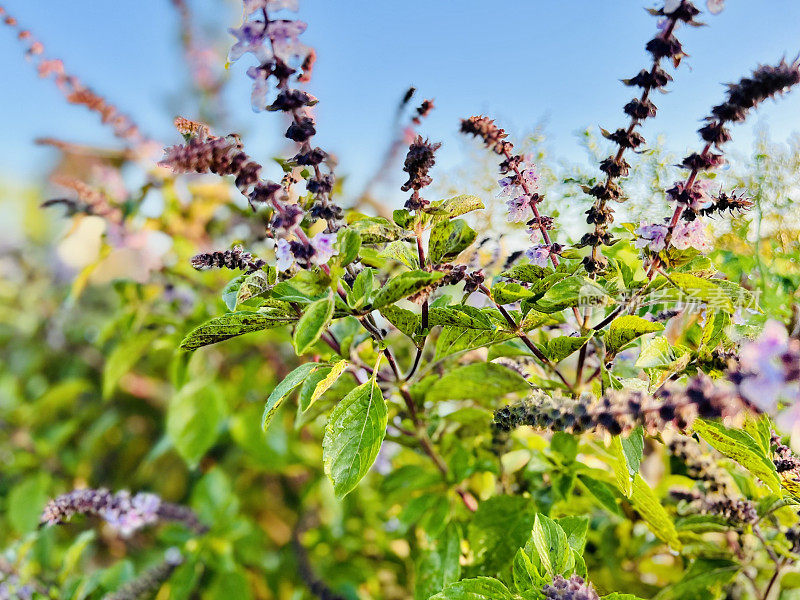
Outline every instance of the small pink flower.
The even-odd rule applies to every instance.
[[[712,14],[719,14],[724,8],[725,0],[707,0],[706,4],[708,11]]]
[[[263,64],[271,57],[271,53],[264,44],[266,40],[266,28],[263,22],[257,21],[246,21],[238,28],[229,28],[229,33],[236,37],[237,41],[230,49],[228,60],[233,63],[247,53],[251,53]]]
[[[681,221],[674,227],[672,238],[672,243],[674,247],[680,250],[684,250],[690,248],[694,248],[703,253],[708,252],[713,249],[706,234],[706,229],[703,223],[699,218],[691,222]]]
[[[293,253],[292,254],[290,243],[284,239],[278,239],[275,250],[276,260],[277,258],[276,267],[278,271],[286,271],[293,265],[295,261]]]
[[[508,221],[516,223],[525,222],[531,219],[533,215],[528,197],[524,195],[521,195],[506,202],[508,209]]]

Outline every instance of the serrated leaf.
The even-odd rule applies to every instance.
[[[308,410],[338,379],[347,368],[349,363],[345,359],[334,362],[332,366],[322,368],[316,371],[312,374],[303,382],[298,399],[298,409],[301,414]]]
[[[673,522],[669,515],[661,504],[653,491],[641,475],[637,472],[633,479],[630,500],[633,507],[643,518],[652,532],[660,539],[669,545],[675,550],[680,550],[682,546]]]
[[[604,507],[614,514],[618,515],[622,515],[622,513],[615,496],[610,485],[603,481],[595,479],[587,475],[581,474],[577,478],[600,503]]]
[[[472,195],[460,195],[451,198],[439,201],[435,201],[431,203],[431,207],[435,210],[437,214],[442,214],[450,218],[453,218],[477,210],[485,208],[483,203],[479,197]]]
[[[229,311],[233,311],[236,309],[237,299],[239,288],[246,275],[242,274],[229,281],[223,289],[222,294],[222,299]]]
[[[513,596],[508,589],[503,583],[496,579],[485,577],[480,577],[472,579],[466,579],[449,585],[440,593],[432,596],[430,600],[513,600]]]
[[[380,289],[373,299],[372,304],[372,309],[378,309],[414,294],[428,287],[440,279],[444,273],[436,272],[431,273],[419,270],[402,273],[393,277]]]
[[[779,492],[781,488],[781,482],[776,470],[774,462],[766,454],[760,444],[744,431],[728,428],[717,422],[698,419],[693,423],[693,430],[718,451],[739,463],[757,477],[775,493]]]
[[[262,419],[262,429],[266,430],[270,423],[275,413],[282,403],[285,398],[296,388],[301,385],[306,378],[325,365],[320,363],[309,362],[300,365],[290,372],[273,390],[267,399]]]
[[[607,351],[612,354],[615,354],[630,342],[643,335],[663,330],[664,326],[660,323],[649,321],[640,317],[632,315],[619,316],[611,322],[605,339]]]
[[[607,292],[597,284],[586,278],[578,275],[572,275],[560,281],[548,289],[536,303],[536,307],[540,312],[551,313],[582,304],[601,304],[609,299]]]
[[[270,281],[269,275],[262,270],[258,270],[245,276],[238,288],[236,296],[234,309],[243,303],[249,300],[266,294],[271,290],[274,280]]]
[[[438,325],[463,327],[472,329],[493,330],[494,326],[487,316],[478,309],[474,307],[457,305],[448,307],[437,307],[429,309],[429,322],[432,327]]]
[[[506,278],[529,283],[535,283],[554,273],[553,269],[549,267],[543,267],[531,264],[519,264],[503,272],[501,276]]]
[[[457,400],[472,399],[490,403],[512,392],[526,392],[530,390],[530,386],[524,378],[515,371],[501,365],[493,363],[474,363],[453,369],[437,380],[429,389],[425,397],[427,401],[436,402],[447,400]]]
[[[530,537],[536,514],[531,499],[518,496],[495,496],[480,503],[476,512],[469,524],[468,534],[469,542],[474,554],[476,563],[483,565],[485,572],[495,572],[506,566],[520,547],[524,545]]]
[[[460,253],[474,242],[477,234],[462,218],[448,221],[441,221],[432,228],[428,246],[429,261],[433,264],[438,264],[443,261],[455,259]]]
[[[403,264],[410,269],[420,269],[419,256],[416,247],[408,242],[398,240],[390,243],[377,255],[380,257],[390,259]]]
[[[545,353],[550,360],[557,363],[571,355],[585,344],[589,340],[591,336],[576,337],[572,336],[560,336],[549,340],[548,341],[545,349]]]
[[[572,569],[574,562],[565,531],[554,521],[545,515],[537,514],[533,526],[530,540],[525,544],[525,551],[530,557],[532,562],[539,572],[543,574],[547,573],[550,578]]]
[[[341,498],[353,490],[368,471],[378,454],[385,435],[388,418],[387,406],[378,385],[372,380],[352,390],[333,410],[327,423],[323,440],[323,460],[325,472],[331,480],[337,497]]]
[[[293,337],[293,344],[297,354],[301,355],[309,351],[329,326],[333,315],[334,307],[334,298],[330,295],[310,304],[304,311],[302,316],[296,325]]]
[[[379,217],[368,217],[351,222],[349,227],[359,234],[362,244],[376,244],[394,241],[405,236],[404,230],[385,218]]]
[[[494,301],[501,305],[514,303],[522,300],[535,298],[535,294],[530,290],[517,283],[507,282],[497,282],[491,289],[491,294]]]
[[[490,331],[471,329],[460,327],[443,327],[436,344],[434,359],[438,360],[456,353],[494,344],[512,339],[516,335],[506,332]]]
[[[257,312],[241,311],[223,315],[210,320],[191,331],[180,344],[180,349],[191,351],[201,347],[229,339],[244,334],[282,326],[295,321],[296,317],[283,314],[274,314],[267,312]]]
[[[515,555],[512,565],[512,576],[514,585],[517,591],[522,594],[529,592],[539,592],[548,582],[538,571],[528,555],[525,553],[524,549],[520,548]]]
[[[389,305],[380,309],[380,313],[394,326],[405,335],[413,339],[419,330],[420,322],[420,317],[412,311],[398,307],[394,305]]]
[[[339,250],[334,259],[338,265],[343,267],[353,262],[358,256],[362,241],[360,236],[357,231],[349,227],[338,230],[337,234],[336,247]]]

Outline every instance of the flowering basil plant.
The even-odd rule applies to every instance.
[[[783,95],[800,83],[800,61],[782,61],[757,68],[727,88],[699,129],[698,148],[680,161],[680,177],[660,192],[671,210],[655,222],[615,222],[615,208],[632,194],[625,184],[647,144],[639,127],[658,113],[653,94],[669,90],[686,54],[678,36],[682,27],[698,26],[701,12],[691,0],[668,0],[652,11],[658,29],[646,45],[649,64],[623,83],[634,92],[618,128],[602,131],[612,150],[583,186],[586,232],[573,241],[558,216],[546,216],[548,184],[535,155],[519,149],[493,118],[466,115],[458,126],[498,168],[496,192],[509,223],[525,232],[501,259],[486,260],[481,249],[493,241],[479,233],[484,201],[469,189],[442,199],[431,192],[438,144],[419,133],[434,104],[428,99],[417,108],[404,135],[405,205],[386,216],[373,216],[339,206],[334,157],[316,144],[315,98],[308,90],[317,53],[301,40],[307,24],[293,17],[297,0],[244,0],[242,25],[231,29],[230,64],[247,61],[253,111],[282,113],[293,152],[279,160],[283,179],[271,181],[237,135],[218,132],[200,120],[175,119],[182,141],[166,148],[155,172],[172,184],[191,173],[231,177],[255,224],[253,237],[219,248],[199,238],[190,265],[199,271],[233,272],[220,294],[227,310],[181,332],[176,370],[185,370],[201,348],[266,329],[290,336],[294,356],[266,395],[257,435],[295,436],[314,443],[300,454],[322,468],[312,486],[333,491],[298,517],[291,541],[298,556],[283,578],[302,580],[309,594],[319,598],[554,599],[791,599],[800,587],[800,456],[800,341],[797,322],[765,314],[754,287],[721,271],[709,223],[745,218],[756,202],[749,189],[723,189],[714,178],[735,128],[765,101]],[[209,536],[222,535],[191,509],[147,492],[78,489],[49,501],[42,517],[43,527],[57,526],[80,514],[98,517],[123,539],[165,521],[181,529],[185,544],[114,597],[158,589]],[[393,560],[409,565],[392,585],[336,575],[336,561],[322,569],[310,559],[306,545],[330,504],[358,519],[364,500],[390,506],[381,530],[395,536]],[[142,153],[149,141],[125,118],[111,112],[117,134]],[[97,198],[84,209],[111,222],[125,219]],[[42,62],[65,85],[90,93],[59,66]],[[241,597],[290,597],[276,590],[243,592]],[[178,450],[197,465],[214,440],[196,452]],[[708,13],[720,13],[724,2],[708,0]],[[354,552],[369,553],[367,541]]]

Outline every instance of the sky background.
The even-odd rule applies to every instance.
[[[421,133],[444,143],[437,164],[445,169],[462,163],[467,143],[457,134],[458,119],[481,112],[492,116],[509,132],[529,131],[543,121],[554,156],[579,161],[583,155],[575,134],[587,126],[614,129],[627,123],[621,108],[634,94],[617,80],[632,76],[651,62],[643,47],[654,34],[656,20],[643,10],[658,3],[654,0],[522,0],[512,1],[442,0],[367,1],[359,0],[302,0],[298,17],[310,23],[302,41],[317,48],[320,57],[308,90],[317,96],[318,144],[336,153],[340,160],[339,174],[348,174],[348,191],[355,192],[379,163],[385,148],[395,106],[409,84],[418,87],[418,98],[434,97],[437,109],[425,122]],[[68,69],[132,116],[150,136],[169,144],[179,141],[171,123],[176,114],[193,117],[195,108],[185,97],[187,77],[178,46],[178,20],[169,0],[118,0],[112,4],[89,0],[4,0],[5,8],[46,45],[46,55],[63,59]],[[696,130],[702,117],[723,98],[721,82],[734,81],[758,64],[796,56],[800,50],[800,0],[729,0],[721,15],[701,15],[708,27],[680,29],[679,37],[690,55],[678,69],[668,94],[655,96],[660,114],[642,130],[646,137],[666,133],[669,149],[679,152],[699,146]],[[113,145],[115,140],[92,113],[66,103],[53,83],[38,79],[10,30],[0,28],[0,58],[4,82],[0,87],[0,121],[3,143],[0,147],[0,178],[42,178],[54,151],[34,146],[35,137],[51,136],[77,142]],[[281,120],[270,113],[253,114],[249,107],[249,82],[244,73],[252,58],[248,55],[233,66],[227,95],[233,130],[242,133],[248,152],[263,162],[283,147]],[[800,92],[777,103],[767,103],[748,124],[736,127],[734,150],[748,152],[756,125],[767,125],[777,142],[800,129]],[[241,6],[232,0],[187,0],[207,34],[217,37],[221,54],[229,39],[224,30],[240,24]]]

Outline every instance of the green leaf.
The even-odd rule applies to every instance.
[[[491,294],[494,301],[501,305],[508,304],[535,297],[535,293],[519,284],[510,282],[498,282],[491,288]]]
[[[335,260],[338,265],[343,267],[351,263],[357,258],[362,242],[361,237],[358,232],[349,227],[341,229],[337,232],[337,238],[335,246],[338,250]]]
[[[639,471],[640,465],[643,457],[644,445],[644,433],[642,425],[634,429],[625,437],[619,437],[622,449],[629,471],[632,476]]]
[[[659,291],[661,300],[679,300],[685,302],[703,302],[714,308],[722,309],[732,314],[735,309],[727,291],[710,280],[701,278],[687,273],[673,272],[670,276],[670,281],[663,277],[656,278],[649,286],[651,298]]]
[[[716,450],[734,460],[747,469],[769,487],[771,491],[778,493],[781,488],[781,482],[776,470],[774,462],[767,455],[759,443],[744,431],[728,428],[717,422],[698,419],[693,423],[693,429],[697,433]]]
[[[560,281],[548,289],[541,298],[537,301],[536,308],[542,312],[551,313],[582,304],[601,304],[609,299],[607,292],[597,284],[582,276],[574,275]]]
[[[380,309],[380,313],[394,326],[401,332],[407,336],[413,339],[420,327],[420,316],[409,310],[398,307],[394,305],[389,305]]]
[[[660,323],[652,322],[637,316],[631,315],[618,317],[611,322],[606,337],[606,345],[608,353],[615,354],[632,341],[641,336],[650,333],[663,330],[664,326]]]
[[[378,257],[390,259],[405,265],[410,269],[420,269],[418,252],[415,246],[408,242],[398,240],[390,243],[378,254]]]
[[[289,316],[283,313],[257,312],[240,311],[223,315],[210,320],[191,331],[183,340],[180,345],[180,349],[190,351],[244,334],[282,326],[295,320],[295,316]]]
[[[677,533],[674,523],[659,501],[654,492],[637,472],[632,483],[632,489],[630,500],[633,507],[643,518],[652,532],[660,539],[669,545],[675,550],[680,550],[682,546]]]
[[[157,331],[145,331],[119,343],[110,354],[103,367],[103,399],[109,398],[116,387],[120,379],[132,369],[150,347],[158,335]]]
[[[222,294],[222,299],[229,311],[234,311],[236,308],[238,293],[240,286],[246,275],[242,274],[229,281],[223,289]]]
[[[34,531],[39,523],[42,511],[48,500],[49,475],[41,471],[25,478],[11,488],[6,500],[6,522],[15,531],[22,534]]]
[[[485,577],[479,577],[472,579],[466,579],[449,585],[441,592],[430,598],[430,600],[513,600],[513,596],[504,584],[496,579]]]
[[[586,475],[582,474],[577,478],[597,500],[604,507],[612,513],[621,516],[622,512],[618,504],[615,496],[610,485],[603,481],[598,480]]]
[[[270,423],[275,413],[283,401],[292,391],[303,383],[313,373],[325,365],[320,363],[310,362],[300,365],[288,374],[273,390],[267,399],[262,419],[262,429],[266,430]]]
[[[382,217],[367,217],[352,222],[348,227],[352,229],[359,235],[363,244],[376,244],[394,241],[405,236],[405,232],[395,224]]]
[[[512,566],[512,576],[515,588],[519,593],[523,594],[527,592],[538,593],[549,582],[540,574],[528,555],[525,553],[524,549],[520,548],[515,555]]]
[[[460,546],[460,534],[458,528],[455,524],[449,523],[439,538],[435,549],[431,549],[423,553],[417,562],[414,592],[414,600],[427,600],[433,595],[441,591],[446,585],[458,581],[461,569],[459,561],[461,553]]]
[[[460,195],[448,199],[432,202],[430,206],[432,210],[436,215],[441,214],[446,216],[452,218],[477,210],[485,208],[483,203],[479,197],[472,195]]]
[[[432,264],[436,264],[456,258],[460,253],[474,242],[477,234],[463,219],[456,219],[449,221],[442,221],[436,224],[431,231],[428,247],[429,253],[429,259]]]
[[[371,267],[366,267],[358,274],[353,282],[351,289],[346,292],[348,305],[354,309],[358,310],[367,305],[374,286],[374,271]]]
[[[262,270],[258,270],[245,276],[238,289],[235,301],[234,309],[243,303],[251,299],[263,296],[269,292],[274,284],[275,280],[270,281],[270,276]]]
[[[535,520],[535,513],[532,500],[521,496],[495,496],[480,503],[469,525],[468,534],[469,542],[474,554],[476,564],[484,565],[485,572],[495,572],[506,566],[520,547],[524,545],[531,535],[531,530]]]
[[[349,363],[345,359],[334,362],[332,366],[320,368],[312,373],[302,384],[298,399],[298,411],[302,413],[308,410],[338,379],[346,369]]]
[[[402,273],[392,278],[380,289],[373,299],[372,306],[373,309],[378,309],[414,294],[428,287],[441,278],[444,273],[436,272],[431,273],[419,270]]]
[[[568,516],[556,519],[556,522],[565,532],[569,546],[580,554],[584,551],[589,524],[589,518],[584,516]]]
[[[227,407],[218,388],[205,381],[198,381],[187,384],[171,398],[167,412],[166,425],[167,434],[181,457],[191,466],[195,466],[205,453],[215,442],[219,433],[221,423],[227,415]]]
[[[455,306],[431,308],[429,311],[429,322],[431,326],[441,325],[446,326],[455,326],[474,329],[493,330],[494,326],[487,316],[478,309],[474,307],[468,306],[457,305]]]
[[[309,351],[329,326],[333,315],[334,305],[334,301],[332,295],[328,296],[312,303],[305,309],[302,316],[296,325],[293,337],[293,344],[297,354],[301,355]]]
[[[559,336],[548,340],[545,353],[549,359],[556,363],[566,358],[583,346],[592,336],[575,337],[571,336]]]
[[[507,332],[490,331],[471,329],[460,327],[444,327],[440,333],[436,345],[434,359],[439,360],[453,354],[509,340],[517,336]]]
[[[700,343],[701,347],[709,350],[713,350],[722,342],[725,337],[725,330],[731,323],[730,317],[726,312],[716,311],[708,318],[704,327]]]
[[[506,278],[529,283],[535,283],[554,273],[553,269],[549,267],[541,267],[537,265],[529,264],[519,264],[514,266],[510,269],[502,273],[501,276]]]
[[[323,442],[323,459],[325,472],[333,483],[336,496],[340,499],[353,490],[369,469],[377,456],[386,432],[388,417],[387,407],[380,389],[373,380],[355,388],[341,401],[335,407],[326,426]]]
[[[473,363],[450,371],[436,381],[429,389],[426,395],[426,401],[437,402],[445,400],[463,400],[468,399],[479,400],[490,403],[512,392],[525,392],[530,390],[530,386],[524,378],[515,371],[501,365],[493,363]]]
[[[570,571],[574,565],[574,561],[565,531],[554,521],[545,515],[537,514],[534,523],[530,540],[525,544],[525,550],[540,573],[547,573],[550,577]]]
[[[698,558],[693,563],[682,579],[678,582],[665,588],[655,596],[655,600],[714,600],[720,597],[722,590],[722,586],[730,582],[741,568],[736,562],[723,559],[710,559]]]

